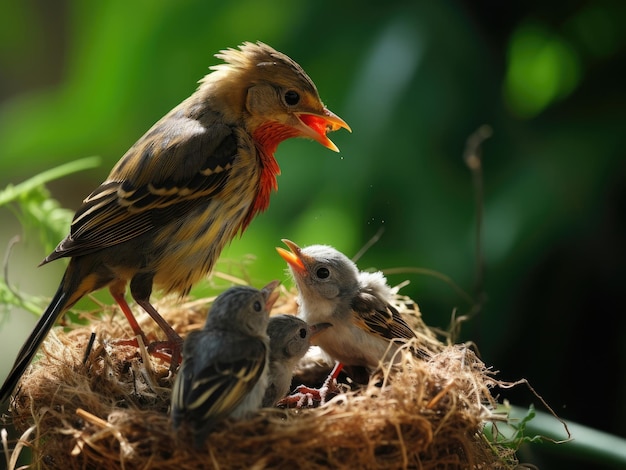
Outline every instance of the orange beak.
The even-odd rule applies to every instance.
[[[274,280],[261,289],[261,293],[262,292],[266,300],[266,304],[265,306],[267,311],[270,312],[274,304],[279,296],[279,292],[275,291],[276,287],[280,284],[280,281]]]
[[[281,247],[275,247],[278,253],[288,264],[296,273],[303,274],[307,272],[306,266],[303,261],[303,257],[301,249],[298,245],[291,241],[287,239],[282,239],[281,241],[286,244],[290,251],[285,250]]]
[[[297,113],[297,118],[305,125],[301,128],[303,136],[311,138],[326,147],[336,152],[340,152],[338,148],[327,136],[327,132],[335,131],[342,128],[352,132],[348,124],[342,119],[326,108],[324,107],[321,115],[308,113]]]

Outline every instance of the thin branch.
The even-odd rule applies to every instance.
[[[381,226],[378,230],[362,248],[353,256],[352,261],[357,262],[369,249],[372,246],[381,238],[384,232],[385,228]]]

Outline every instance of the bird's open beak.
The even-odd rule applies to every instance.
[[[334,326],[330,323],[320,323],[313,325],[309,326],[310,334],[311,334],[310,339],[312,340],[322,332],[326,330],[328,328]]]
[[[302,253],[301,249],[298,245],[291,241],[287,239],[282,239],[281,241],[286,244],[291,251],[288,251],[281,247],[276,247],[277,252],[288,264],[294,271],[298,273],[303,274],[307,272],[307,270],[302,258]]]
[[[280,284],[280,281],[274,280],[261,289],[261,293],[262,292],[266,300],[266,308],[267,312],[270,312],[274,304],[279,296],[279,292],[275,291],[276,287]]]
[[[322,114],[302,113],[296,113],[296,115],[303,125],[300,129],[304,137],[309,137],[335,152],[339,152],[338,147],[326,136],[327,132],[331,132],[343,128],[351,132],[349,125],[342,119],[326,108],[323,108]]]

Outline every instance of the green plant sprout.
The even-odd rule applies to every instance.
[[[58,201],[52,198],[44,185],[48,182],[84,170],[97,167],[100,163],[100,157],[87,157],[51,169],[38,174],[21,183],[14,185],[10,184],[0,192],[0,208],[5,207],[14,214],[22,226],[25,233],[37,233],[41,243],[47,253],[52,251],[56,245],[66,234],[73,216],[73,211],[62,207]],[[13,245],[18,241],[20,237],[14,237],[7,246],[3,266],[3,275],[0,279],[0,312],[5,312],[11,307],[18,307],[34,314],[40,315],[45,302],[37,297],[20,292],[10,285],[8,273],[9,256]]]

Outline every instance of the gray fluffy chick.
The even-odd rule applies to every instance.
[[[354,366],[363,366],[371,370],[376,368],[382,360],[389,360],[388,354],[393,354],[398,347],[389,348],[390,344],[414,339],[416,335],[392,304],[393,294],[381,272],[363,272],[346,256],[332,247],[324,245],[314,245],[303,248],[288,240],[282,240],[291,251],[277,248],[278,252],[287,262],[298,288],[299,317],[311,324],[329,322],[334,326],[321,333],[316,339],[317,344],[333,359],[345,365]]]
[[[270,359],[268,384],[263,401],[263,407],[272,407],[289,392],[294,369],[299,361],[306,353],[310,347],[312,338],[327,328],[331,326],[328,322],[314,325],[309,325],[304,321],[292,315],[278,315],[270,318],[267,331],[270,341]]]

